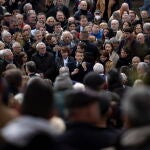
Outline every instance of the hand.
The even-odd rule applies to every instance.
[[[88,71],[87,70],[86,62],[82,62],[82,66],[84,70],[84,71]]]
[[[55,52],[60,50],[60,47],[57,45],[55,45],[55,47],[53,49]]]
[[[74,69],[74,71],[70,74],[73,75],[74,75],[78,73],[79,71],[79,69],[78,68]]]

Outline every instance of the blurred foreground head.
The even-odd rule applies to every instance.
[[[135,127],[139,127],[143,126],[150,125],[150,88],[141,86],[143,87],[134,88],[127,92],[122,103],[122,107],[125,118],[126,123],[129,128]]]
[[[23,115],[27,115],[35,117],[47,118],[47,120],[50,116],[52,110],[53,100],[53,93],[50,85],[44,80],[40,78],[34,78],[30,80],[24,95],[24,99],[22,105],[22,113]]]

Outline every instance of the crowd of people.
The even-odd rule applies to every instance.
[[[109,150],[113,149],[118,150],[150,150],[150,141],[149,127],[150,123],[150,52],[150,25],[149,2],[145,0],[142,7],[136,11],[132,10],[133,4],[133,0],[127,0],[122,1],[116,0],[22,0],[0,0],[0,106],[0,148],[3,150],[13,149],[11,150],[23,149],[24,150],[41,148],[47,150],[98,150],[102,149]]]

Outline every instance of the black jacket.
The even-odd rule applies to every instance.
[[[99,150],[106,147],[111,146],[116,142],[116,138],[117,138],[119,132],[115,129],[107,128],[99,128],[87,123],[75,122],[77,123],[73,122],[75,123],[71,123],[67,124],[67,131],[60,137],[60,141],[69,146],[79,150]]]
[[[54,80],[56,76],[56,65],[52,54],[47,52],[46,52],[44,56],[39,55],[39,53],[37,53],[33,54],[32,58],[30,59],[36,63],[37,71],[37,73],[43,73],[45,78],[51,78],[49,79]]]

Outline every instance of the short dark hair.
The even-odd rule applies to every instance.
[[[78,108],[83,108],[89,105],[99,101],[99,97],[98,93],[90,90],[84,90],[86,91],[78,90],[73,90],[69,91],[66,95],[65,104],[66,108],[69,108],[67,109],[72,110]]]
[[[122,31],[125,32],[132,33],[133,32],[133,28],[131,27],[126,27],[125,29],[124,27]]]
[[[83,82],[85,85],[87,87],[93,90],[98,91],[100,90],[100,86],[105,83],[105,79],[97,73],[95,72],[88,72],[90,73],[86,74],[83,80]]]
[[[22,111],[21,111],[23,115],[27,115],[36,117],[40,117],[48,119],[52,110],[53,102],[53,94],[51,86],[44,81],[43,79],[36,77],[31,79],[30,79],[26,90],[24,94],[24,100],[22,104]]]

